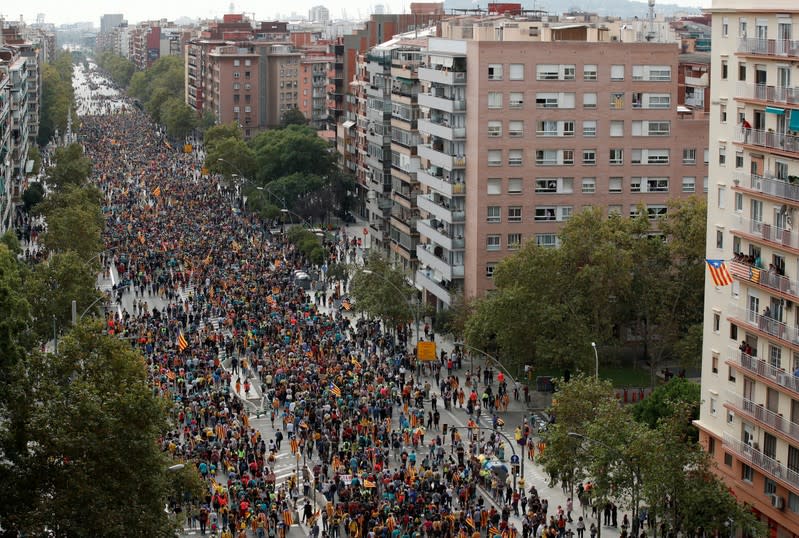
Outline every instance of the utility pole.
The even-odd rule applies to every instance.
[[[54,353],[57,353],[58,349],[58,343],[56,325],[56,317],[54,313],[52,317],[53,323],[53,329],[54,349]]]

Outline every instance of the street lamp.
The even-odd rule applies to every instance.
[[[591,344],[592,347],[595,355],[595,376],[598,380],[599,364],[598,357],[598,353],[596,343],[592,341]]]
[[[412,302],[408,301],[406,303],[411,313],[415,323],[416,335],[416,339],[417,345],[420,340],[419,327],[420,324],[419,305],[418,301],[413,303],[414,307],[411,307]],[[374,275],[381,279],[397,291],[398,294],[404,298],[406,297],[406,292],[401,289],[384,275],[368,269],[362,269],[361,272],[368,275]]]
[[[573,438],[577,438],[600,446],[612,453],[622,462],[628,467],[632,475],[632,485],[631,489],[632,501],[632,520],[631,524],[633,537],[638,537],[639,522],[638,517],[639,513],[639,509],[640,469],[639,465],[634,465],[632,461],[616,448],[609,445],[604,442],[585,435],[574,432],[568,432],[567,435]],[[597,520],[598,518],[598,529],[602,527],[599,523],[600,514],[598,510]]]

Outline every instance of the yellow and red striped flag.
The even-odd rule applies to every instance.
[[[716,259],[706,259],[706,261],[710,274],[715,286],[726,286],[732,284],[733,280],[724,260]]]
[[[472,517],[471,516],[466,518],[466,523],[472,528],[476,528],[475,522],[474,521]]]
[[[330,386],[330,390],[332,394],[338,398],[342,398],[342,393],[340,389],[336,384],[331,382]]]
[[[160,197],[161,195],[161,190],[160,186],[156,186],[154,190],[152,191],[152,195],[156,197]]]
[[[177,343],[177,344],[180,350],[181,351],[185,351],[183,350],[187,349],[189,344],[184,336],[182,331],[181,330],[178,336]]]
[[[284,524],[287,526],[291,526],[293,523],[293,519],[292,514],[290,510],[284,510],[282,515]]]
[[[488,531],[489,536],[492,538],[497,535],[501,535],[501,534],[498,528],[494,527],[490,527]]]

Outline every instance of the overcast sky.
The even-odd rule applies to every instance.
[[[19,19],[21,14],[27,22],[35,22],[37,14],[44,13],[45,21],[57,24],[90,21],[97,27],[103,13],[122,13],[129,22],[134,23],[142,20],[163,19],[175,20],[180,17],[201,18],[214,18],[230,11],[231,0],[174,0],[170,1],[156,0],[24,0],[20,2],[1,0],[0,5],[0,15],[8,19]],[[286,18],[293,13],[306,16],[309,8],[315,5],[324,5],[330,10],[332,18],[342,18],[342,8],[347,9],[347,18],[367,17],[375,4],[383,3],[396,12],[408,11],[411,0],[295,0],[288,2],[265,0],[239,0],[233,2],[233,12],[253,13],[256,20],[267,20],[275,18],[279,14]],[[710,0],[664,0],[686,6],[709,5]],[[554,9],[559,3],[555,0],[537,0],[538,7],[547,6]],[[485,7],[486,0],[480,0],[479,5]]]

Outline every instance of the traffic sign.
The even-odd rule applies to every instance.
[[[519,456],[515,454],[511,456],[510,460],[511,464],[517,464],[520,462],[519,457]]]
[[[435,342],[426,342],[422,341],[417,343],[417,356],[418,360],[423,361],[435,361],[437,357],[436,354],[436,346]]]

